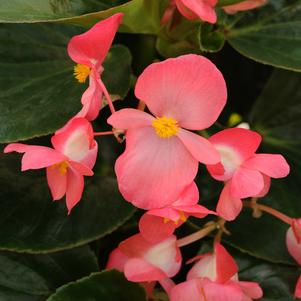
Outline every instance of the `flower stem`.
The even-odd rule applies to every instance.
[[[192,234],[178,240],[177,243],[178,246],[181,247],[185,246],[201,239],[209,234],[216,229],[217,229],[218,225],[216,222],[215,222],[207,224],[208,225],[204,227],[198,231]]]
[[[259,205],[256,201],[252,200],[253,201],[244,201],[243,203],[245,207],[247,207],[252,208],[255,212],[258,211],[262,211],[267,213],[273,216],[287,224],[291,225],[292,223],[292,218],[284,214],[277,210],[266,205],[260,204]]]
[[[114,132],[112,131],[108,131],[104,132],[94,132],[94,136],[101,136],[110,135],[114,135]]]
[[[140,100],[137,107],[138,110],[144,111],[146,107],[146,104],[142,101]]]
[[[167,277],[168,278],[166,278],[159,280],[160,285],[163,287],[167,294],[169,294],[171,290],[175,285],[175,283],[171,279]]]
[[[101,79],[99,79],[99,83],[106,98],[112,114],[115,113],[115,109],[111,98],[110,95]]]

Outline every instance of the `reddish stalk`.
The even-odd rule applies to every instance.
[[[104,132],[94,132],[94,136],[101,136],[110,135],[114,135],[114,132],[112,131],[108,131]]]
[[[99,83],[101,87],[105,97],[106,98],[112,114],[115,113],[115,109],[111,98],[110,95],[107,90],[103,82],[101,81],[103,80],[99,80]]]
[[[146,104],[142,101],[140,100],[137,107],[138,110],[144,111],[146,107]]]

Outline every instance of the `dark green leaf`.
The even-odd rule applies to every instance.
[[[47,301],[89,301],[96,300],[107,301],[111,300],[126,301],[145,301],[146,299],[144,289],[138,284],[127,281],[121,273],[113,270],[109,270],[93,274],[90,276],[64,286],[58,289],[56,293],[47,299]]]
[[[65,124],[69,118],[75,115],[81,108],[80,98],[88,84],[79,84],[73,76],[73,69],[74,64],[68,56],[66,50],[68,40],[74,35],[79,33],[78,28],[73,26],[48,24],[23,25],[0,25],[0,64],[1,68],[0,83],[0,118],[2,125],[0,131],[0,143],[9,142],[19,140],[25,140],[33,137],[45,135],[53,132]],[[131,56],[127,48],[123,46],[113,46],[104,64],[103,79],[110,93],[121,98],[125,97],[130,87],[131,63]]]

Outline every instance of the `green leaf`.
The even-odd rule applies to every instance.
[[[301,71],[301,3],[300,0],[291,5],[281,9],[276,8],[272,9],[270,5],[260,9],[261,13],[255,22],[249,19],[249,15],[238,24],[243,24],[237,27],[226,29],[228,42],[240,53],[258,62],[271,65],[277,67],[297,71]]]
[[[36,301],[44,300],[55,291],[55,289],[62,285],[98,271],[98,267],[96,258],[89,247],[85,246],[67,251],[41,255],[22,254],[18,254],[6,252],[0,252],[0,264],[1,268],[0,279],[0,299],[8,301]]]
[[[24,25],[0,25],[0,65],[1,69],[0,82],[0,117],[2,124],[0,131],[0,143],[27,139],[52,133],[63,125],[81,109],[81,96],[89,83],[79,84],[73,76],[73,68],[74,64],[68,56],[66,51],[67,43],[72,36],[79,33],[79,29],[73,26],[49,24]],[[102,76],[109,92],[117,98],[124,98],[130,88],[131,66],[131,55],[126,47],[118,45],[112,47],[104,64],[105,71]]]
[[[22,23],[45,22],[56,22],[80,25],[87,27],[91,26],[97,22],[114,14],[119,12],[124,14],[120,30],[124,32],[141,33],[152,34],[156,33],[161,29],[160,20],[168,0],[155,1],[143,0],[132,0],[118,6],[110,7],[125,1],[111,1],[108,5],[108,1],[104,0],[96,2],[92,0],[12,0],[8,3],[0,4],[0,22]]]
[[[128,301],[146,301],[146,297],[144,289],[138,284],[127,281],[121,273],[114,270],[110,270],[97,273],[95,273],[88,277],[79,280],[73,283],[68,284],[58,289],[56,293],[47,299],[47,301],[80,301],[101,300],[105,301],[109,300]]]
[[[98,164],[94,167],[95,176],[85,178],[85,191],[79,204],[72,211],[68,216],[64,198],[53,203],[47,184],[44,170],[20,172],[20,156],[16,154],[0,155],[0,186],[5,188],[0,190],[0,249],[33,253],[42,252],[49,252],[72,248],[100,238],[110,233],[120,226],[131,217],[135,210],[132,206],[122,199],[118,190],[116,181],[111,166],[106,165],[98,159]],[[102,158],[106,155],[101,152],[98,157]],[[112,146],[110,152],[112,153]]]

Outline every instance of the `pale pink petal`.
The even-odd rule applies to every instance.
[[[216,212],[209,210],[205,207],[197,204],[196,205],[188,206],[177,206],[176,209],[184,213],[186,213],[187,216],[193,216],[199,218],[203,218],[210,214],[216,215]]]
[[[53,200],[58,200],[62,198],[65,194],[66,193],[67,179],[67,173],[63,174],[60,172],[58,168],[52,167],[47,167],[46,171],[47,177],[48,186],[49,186],[52,196]]]
[[[84,176],[93,176],[94,174],[92,170],[90,168],[83,164],[79,163],[75,161],[68,161],[69,167],[70,165],[72,169],[77,171],[80,174]]]
[[[164,116],[173,118],[178,121],[179,125],[184,128],[195,130],[207,128],[215,122],[225,105],[227,96],[226,85],[222,75],[218,69],[206,57],[190,54],[175,58],[171,58],[159,63],[154,63],[147,67],[137,80],[135,91],[137,98],[145,102],[151,112],[158,117]]]
[[[285,177],[289,174],[290,168],[284,157],[282,155],[274,154],[255,154],[254,156],[243,163],[244,167],[257,170],[270,177],[275,178],[280,178]]]
[[[206,139],[196,134],[183,129],[180,129],[177,135],[194,158],[200,162],[206,164],[215,164],[219,162],[221,158],[219,153],[210,142]]]
[[[300,218],[298,219],[293,218],[292,220],[292,224],[291,226],[296,239],[298,243],[301,243],[301,220]]]
[[[115,166],[119,189],[125,199],[139,208],[146,209],[155,209],[163,207],[170,204],[175,201],[186,186],[192,182],[197,173],[198,167],[198,162],[193,158],[179,139],[175,136],[168,138],[168,139],[157,136],[153,128],[147,127],[133,130],[128,130],[126,136],[127,145],[126,150],[117,160]]]
[[[240,167],[234,174],[232,178],[231,183],[230,192],[231,196],[238,198],[244,198],[256,196],[258,194],[264,189],[264,182],[263,175],[258,171],[249,169],[242,167]]]
[[[94,147],[95,145],[93,129],[89,121],[84,118],[73,118],[60,130],[52,137],[51,141],[54,148],[65,155],[71,160],[79,162],[84,159],[87,155],[90,149]]]
[[[177,285],[171,290],[170,297],[170,301],[212,301],[210,300],[206,300],[202,294],[202,287],[201,282],[197,279],[192,279]]]
[[[193,182],[185,188],[182,192],[177,201],[172,204],[173,207],[182,206],[189,206],[197,204],[199,200],[199,191],[197,186],[195,182]]]
[[[128,261],[129,257],[122,253],[119,248],[116,248],[110,253],[106,268],[107,269],[116,269],[121,272],[123,272],[125,263]]]
[[[142,259],[138,258],[132,258],[127,261],[124,267],[124,273],[126,278],[130,281],[136,282],[155,281],[166,278],[166,274],[160,269],[148,262]]]
[[[68,209],[68,213],[69,215],[72,209],[80,200],[81,199],[84,187],[84,179],[82,175],[79,172],[72,168],[68,168],[67,175],[67,181],[66,200],[66,204]]]
[[[101,65],[107,54],[110,48],[115,35],[117,31],[123,15],[124,14],[118,13],[104,20],[99,22],[86,32],[82,34],[74,36],[70,41],[68,45],[68,53],[72,60],[77,63],[86,65],[90,67],[95,64],[95,60],[97,65]]]
[[[267,0],[247,0],[236,4],[225,6],[223,8],[227,14],[233,14],[239,11],[244,11],[253,9],[261,6],[267,3]]]
[[[147,240],[145,240],[141,234],[136,234],[125,240],[119,244],[119,248],[122,253],[129,257],[143,257],[143,256],[154,244]]]
[[[81,101],[83,106],[81,110],[76,116],[77,117],[81,117],[85,118],[90,121],[91,121],[95,120],[98,116],[103,104],[103,94],[101,85],[99,83],[99,79],[98,81],[99,74],[96,74],[95,71],[89,75],[89,86],[85,91],[82,96]]]
[[[197,18],[210,23],[216,23],[217,17],[215,12],[214,7],[215,6],[217,1],[213,0],[210,1],[206,0],[176,0],[176,4],[178,9],[181,13],[183,15],[187,18],[193,20]]]
[[[152,120],[154,120],[154,117],[149,114],[139,110],[133,109],[123,109],[114,113],[108,118],[107,122],[115,128],[120,129],[127,129],[143,127],[151,126]]]
[[[220,243],[216,243],[214,247],[215,248],[216,266],[217,274],[217,278],[216,280],[221,283],[224,283],[231,279],[238,271],[238,267],[234,259]]]
[[[96,141],[94,139],[94,144],[91,149],[88,150],[86,154],[80,161],[80,163],[86,165],[88,168],[93,169],[94,165],[95,165],[98,153],[98,145]]]
[[[301,243],[298,243],[297,239],[292,228],[293,227],[290,227],[287,232],[286,235],[286,242],[287,248],[291,256],[297,261],[300,266],[301,264]]]
[[[258,283],[255,282],[239,281],[238,284],[240,286],[244,293],[246,295],[252,299],[257,299],[262,298],[263,294],[263,292],[261,288]]]
[[[265,196],[266,196],[269,191],[271,184],[271,178],[265,175],[263,175],[264,184],[264,188],[260,191],[261,192],[253,197],[261,198]]]
[[[235,197],[230,194],[231,181],[230,181],[225,184],[225,185],[222,191],[217,205],[217,209],[216,210],[218,215],[224,218],[225,220],[230,221],[234,220],[239,214],[242,208],[242,202],[240,198]]]
[[[298,279],[295,289],[294,296],[297,298],[301,299],[301,275]]]
[[[24,153],[22,160],[22,171],[33,169],[38,169],[47,167],[63,161],[67,158],[64,155],[55,150],[51,148],[42,146],[28,145],[17,143],[13,143],[6,146],[3,152],[7,153],[15,151],[20,153]]]
[[[165,218],[171,221],[171,223],[177,222],[180,218],[180,214],[178,210],[177,210],[172,207],[172,205],[164,208],[156,209],[149,210],[148,213],[149,214],[151,215],[160,217]],[[178,224],[177,226],[179,226]]]
[[[164,218],[157,216],[151,215],[147,213],[146,213],[140,218],[139,223],[139,230],[144,239],[149,241],[152,243],[156,243],[161,241],[167,238],[172,235],[177,226],[176,225],[175,223],[171,222],[164,222]]]

